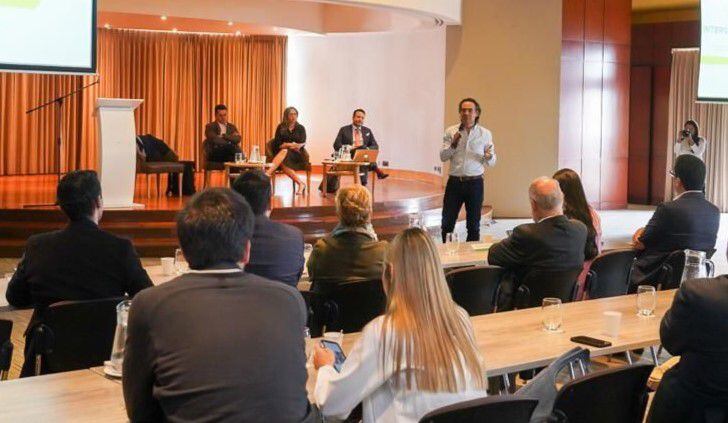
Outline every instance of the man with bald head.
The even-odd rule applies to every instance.
[[[587,227],[580,222],[563,216],[563,194],[556,179],[541,177],[533,181],[529,188],[529,197],[534,223],[523,224],[515,227],[512,234],[507,238],[490,247],[488,255],[488,263],[513,270],[517,280],[521,280],[530,270],[567,270],[581,268],[584,261],[584,251],[587,235]]]

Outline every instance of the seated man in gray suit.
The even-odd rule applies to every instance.
[[[251,207],[255,216],[254,232],[251,241],[251,248],[250,259],[245,268],[247,272],[296,287],[303,271],[304,259],[303,251],[304,247],[304,241],[302,231],[293,226],[272,221],[269,217],[270,211],[271,187],[270,178],[260,170],[252,170],[242,174],[233,183],[233,189],[244,197]]]
[[[205,128],[205,139],[203,143],[203,147],[207,160],[211,162],[230,162],[234,161],[236,153],[242,153],[240,146],[242,138],[236,126],[228,121],[228,112],[227,107],[223,104],[219,104],[214,107],[215,120],[207,124]]]
[[[251,421],[290,422],[312,421],[317,415],[307,401],[304,331],[307,316],[304,302],[299,292],[289,286],[246,273],[239,266],[248,262],[254,218],[250,207],[240,195],[228,189],[208,189],[193,197],[177,217],[177,229],[180,245],[190,267],[190,272],[162,285],[143,291],[134,298],[128,318],[128,337],[124,353],[123,390],[127,413],[131,421]]]

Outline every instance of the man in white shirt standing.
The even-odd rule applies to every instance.
[[[446,129],[440,156],[442,162],[450,161],[449,177],[444,195],[441,228],[444,243],[447,234],[453,232],[460,209],[465,203],[466,213],[467,241],[478,241],[480,237],[480,222],[484,193],[484,186],[483,175],[485,166],[494,166],[496,162],[496,156],[491,131],[478,124],[481,113],[481,107],[474,98],[465,98],[459,104],[460,124],[452,126]]]

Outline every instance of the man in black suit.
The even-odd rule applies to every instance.
[[[64,175],[57,188],[57,203],[70,220],[67,227],[61,230],[32,236],[28,239],[24,255],[8,285],[6,296],[9,303],[16,307],[31,307],[42,309],[56,302],[68,300],[90,300],[128,295],[134,296],[138,291],[153,286],[131,242],[102,230],[97,226],[104,210],[99,179],[94,171],[74,171]]]
[[[181,248],[190,266],[190,272],[164,284],[143,291],[133,300],[128,319],[128,334],[123,363],[123,390],[127,413],[131,421],[173,421],[290,422],[315,421],[316,414],[308,404],[306,386],[307,377],[304,332],[307,315],[304,302],[299,292],[290,286],[247,273],[242,268],[249,260],[254,218],[250,207],[240,195],[229,189],[217,188],[203,191],[192,198],[177,218],[177,231]]]
[[[219,104],[214,107],[215,121],[208,123],[205,127],[205,139],[203,142],[203,149],[206,155],[207,160],[213,162],[230,162],[234,161],[236,153],[242,153],[240,146],[242,138],[236,126],[228,121],[228,112],[227,107],[223,104]]]
[[[352,156],[357,149],[367,149],[378,150],[378,145],[374,136],[371,130],[363,125],[366,113],[363,109],[357,109],[353,112],[352,119],[352,124],[341,127],[334,142],[334,150],[337,151],[344,145],[352,145]],[[378,179],[386,179],[389,175],[384,173],[374,162],[370,166],[376,173]],[[367,172],[362,173],[362,184],[366,186],[367,180]]]
[[[303,270],[304,260],[303,250],[304,244],[303,234],[299,229],[293,226],[272,221],[269,217],[270,211],[271,187],[270,179],[264,172],[253,170],[241,174],[233,183],[233,189],[244,197],[251,207],[255,216],[255,224],[251,244],[251,251],[250,260],[244,269],[249,273],[284,283],[296,288]]]
[[[507,238],[491,246],[488,253],[488,263],[513,270],[517,280],[521,280],[531,270],[567,270],[578,269],[583,266],[587,229],[581,222],[569,219],[563,215],[563,194],[556,180],[544,176],[533,181],[529,189],[529,193],[532,217],[535,223],[523,224],[515,227],[512,234]]]
[[[718,208],[706,199],[704,193],[706,169],[703,161],[693,155],[681,155],[676,158],[673,171],[669,172],[673,178],[673,187],[677,195],[673,201],[665,202],[658,206],[646,227],[640,229],[633,235],[633,242],[636,249],[640,250],[632,272],[631,283],[632,291],[640,284],[656,284],[662,264],[672,251],[687,249],[710,252],[714,248],[719,227],[720,215]]]
[[[665,315],[661,323],[660,334],[661,343],[670,354],[680,356],[680,362],[665,373],[654,397],[648,421],[658,423],[685,423],[720,422],[728,421],[728,336],[728,276],[723,275],[715,278],[687,280],[681,285],[676,294],[671,308]]]

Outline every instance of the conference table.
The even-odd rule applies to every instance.
[[[476,343],[484,358],[488,376],[496,376],[547,365],[566,351],[578,345],[570,341],[571,337],[579,335],[591,336],[610,341],[612,346],[604,348],[589,347],[592,357],[618,353],[659,344],[659,326],[662,317],[670,307],[675,290],[658,292],[654,317],[641,317],[636,314],[636,294],[563,304],[563,330],[559,332],[547,332],[542,329],[540,307],[472,317]],[[10,421],[61,420],[107,422],[126,421],[120,380],[106,377],[100,368],[89,369],[44,376],[0,382],[0,407],[3,417]],[[616,339],[602,334],[604,311],[618,311],[623,314],[620,335]],[[349,352],[361,333],[344,334],[342,344],[344,351]],[[309,366],[307,390],[311,399],[315,380],[315,370]]]

